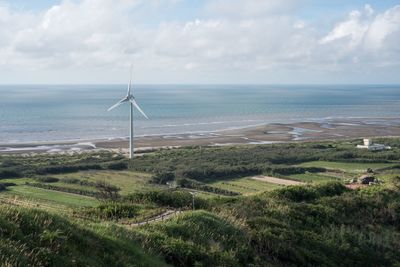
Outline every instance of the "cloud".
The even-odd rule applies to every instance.
[[[133,60],[140,75],[152,81],[155,73],[171,82],[187,81],[195,83],[197,78],[211,77],[228,77],[237,78],[239,73],[249,77],[257,72],[261,78],[265,72],[272,75],[276,72],[305,73],[312,77],[315,72],[342,72],[363,71],[367,73],[378,69],[396,66],[399,67],[400,57],[398,46],[400,42],[400,6],[395,6],[383,12],[377,12],[368,4],[363,9],[351,11],[342,21],[337,21],[328,32],[315,22],[296,16],[296,9],[301,1],[277,0],[266,1],[260,0],[221,0],[209,1],[204,8],[207,15],[187,20],[165,20],[157,25],[150,25],[143,19],[146,14],[140,13],[150,9],[162,11],[165,7],[178,6],[181,2],[177,0],[93,0],[71,1],[66,0],[41,12],[32,12],[13,10],[5,5],[0,5],[0,70],[17,73],[22,69],[41,72],[71,69],[71,77],[81,72],[93,69],[106,75],[106,70],[120,70],[127,67]]]
[[[368,64],[373,67],[379,67],[393,65],[399,65],[400,61],[400,52],[396,47],[400,40],[400,5],[391,8],[382,13],[377,14],[373,17],[374,12],[370,5],[366,5],[363,11],[356,10],[351,12],[346,20],[337,24],[330,33],[320,40],[320,44],[333,55],[338,59],[353,59],[353,63],[363,64]]]
[[[274,14],[280,14],[289,12],[294,10],[301,5],[303,1],[281,0],[267,0],[269,1],[261,0],[213,0],[215,1],[210,1],[206,7],[207,11],[213,14],[235,17],[257,17]]]

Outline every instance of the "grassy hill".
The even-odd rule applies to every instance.
[[[96,231],[94,228],[86,227],[84,223],[65,218],[46,212],[33,209],[29,209],[4,205],[0,205],[0,260],[1,266],[165,266],[167,265],[156,257],[144,253],[142,249],[130,240],[120,236],[115,236],[111,230]]]

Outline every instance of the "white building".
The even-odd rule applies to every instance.
[[[357,148],[362,149],[367,149],[373,151],[389,149],[392,147],[381,144],[373,144],[371,140],[372,139],[363,139],[364,144],[362,145],[357,145]]]

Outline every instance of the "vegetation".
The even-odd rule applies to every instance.
[[[97,232],[93,230],[84,229],[84,224],[74,223],[67,219],[41,211],[29,209],[3,206],[0,205],[0,262],[2,266],[166,266],[155,257],[144,254],[142,250],[127,239],[120,235],[117,240],[112,236],[112,232],[108,231]]]
[[[68,155],[0,156],[0,266],[260,266],[400,266],[400,139],[383,139],[378,141],[393,146],[391,151],[372,151],[354,149],[357,141],[325,142],[223,147],[195,147],[156,151],[128,161],[121,156],[109,152]],[[374,175],[381,183],[352,190],[345,184],[364,174]],[[303,186],[286,186],[285,179],[305,182]],[[254,180],[255,175],[275,176],[275,180]]]

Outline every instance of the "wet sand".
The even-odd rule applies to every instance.
[[[217,146],[239,144],[264,144],[299,141],[330,140],[373,137],[392,136],[400,136],[400,125],[391,125],[384,120],[372,123],[354,120],[347,120],[323,122],[304,122],[285,124],[270,124],[239,129],[225,130],[206,133],[181,134],[171,135],[149,136],[135,138],[135,147],[138,152],[150,151],[155,149],[169,147],[194,146]],[[16,144],[0,144],[0,153],[16,153],[20,154],[39,153],[78,153],[83,151],[105,149],[125,153],[129,144],[127,138],[118,138],[109,140],[88,140],[57,142],[51,142]]]

